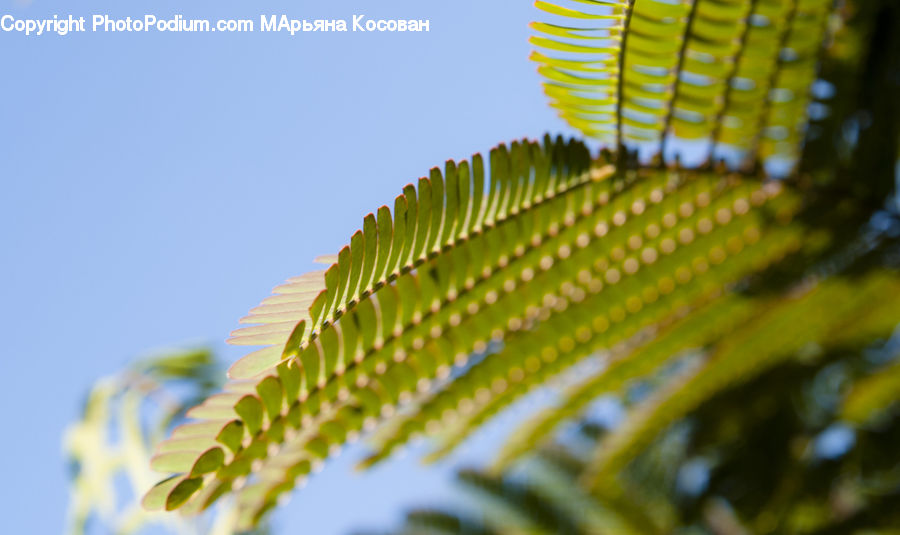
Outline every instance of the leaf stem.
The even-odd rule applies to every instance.
[[[675,77],[673,85],[673,94],[668,104],[668,110],[665,117],[663,127],[661,131],[661,136],[659,152],[661,164],[664,168],[666,164],[665,151],[675,105],[679,96],[679,89],[681,85],[681,75],[688,46],[688,43],[691,37],[692,26],[694,21],[698,4],[702,0],[693,0],[691,6],[685,28],[677,63],[675,70]]]
[[[628,4],[626,8],[625,18],[623,22],[619,53],[616,104],[616,147],[617,161],[620,167],[628,153],[623,148],[622,121],[622,110],[624,83],[626,50],[628,31],[633,10],[634,0],[628,0]]]

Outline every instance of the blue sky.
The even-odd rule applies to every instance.
[[[86,390],[94,379],[114,372],[146,350],[188,342],[208,342],[230,363],[243,353],[222,343],[242,315],[284,279],[311,269],[315,255],[336,253],[369,212],[391,201],[401,188],[448,158],[462,158],[502,141],[566,130],[545,103],[534,66],[528,62],[527,23],[537,14],[528,0],[438,2],[419,0],[266,2],[198,1],[81,2],[1,0],[0,14],[31,18],[59,15],[170,16],[258,19],[260,14],[281,13],[305,19],[350,17],[430,19],[430,33],[232,34],[92,33],[34,37],[0,32],[0,185],[0,291],[4,346],[2,471],[5,533],[56,533],[62,529],[67,497],[59,434],[77,415]],[[275,520],[293,533],[337,534],[352,526],[383,527],[397,517],[398,506],[442,495],[447,468],[424,474],[412,458],[392,463],[366,477],[347,475],[352,451],[314,479]]]

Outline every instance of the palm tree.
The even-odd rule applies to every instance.
[[[593,143],[561,137],[512,141],[465,161],[449,161],[372,213],[336,256],[320,259],[329,267],[288,280],[251,312],[230,342],[261,347],[231,366],[225,388],[186,412],[193,422],[176,427],[152,459],[153,469],[173,474],[149,490],[142,503],[149,510],[203,511],[225,495],[234,498],[240,528],[255,527],[283,496],[346,443],[374,430],[368,467],[419,435],[436,438],[435,458],[446,454],[497,413],[588,358],[603,364],[562,390],[558,401],[512,434],[487,472],[463,472],[461,478],[492,497],[495,507],[470,513],[422,512],[409,516],[410,531],[644,533],[657,531],[831,533],[896,524],[900,486],[892,404],[900,395],[896,342],[886,342],[900,319],[897,201],[893,195],[900,120],[896,98],[900,74],[900,6],[890,0],[538,0],[548,22],[534,23],[533,53],[552,107]],[[584,420],[595,398],[617,394],[626,408],[622,422],[603,428]],[[580,432],[559,434],[566,422],[581,422]],[[859,444],[846,456],[848,439]]]

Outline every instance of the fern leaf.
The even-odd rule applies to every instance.
[[[761,189],[751,181],[655,172],[614,177],[612,166],[600,160],[592,164],[582,144],[547,139],[544,144],[518,142],[490,151],[490,181],[483,197],[460,194],[482,188],[484,167],[477,155],[472,163],[448,164],[443,174],[435,170],[415,188],[406,187],[392,221],[393,236],[378,224],[392,220],[383,208],[377,218],[370,217],[328,270],[288,281],[254,315],[299,314],[297,324],[279,319],[235,334],[242,343],[274,343],[236,363],[224,393],[209,398],[188,414],[200,420],[161,447],[155,466],[180,478],[157,502],[170,509],[202,510],[227,493],[236,491],[244,525],[253,525],[277,500],[348,442],[423,393],[489,343],[519,331],[567,301],[601,304],[626,314],[642,291],[632,274],[663,277],[643,314],[625,323],[621,334],[593,338],[600,343],[626,339],[638,330],[663,318],[673,301],[695,299],[702,285],[684,295],[680,286],[679,261],[699,274],[728,256],[727,248],[743,249],[744,236],[758,238],[763,220],[754,219],[747,227],[731,224],[774,194],[773,207],[793,204],[789,196],[778,196],[774,185]],[[576,306],[579,330],[566,340],[579,343],[592,328],[590,307]],[[562,370],[572,360],[562,359],[528,378],[531,383]],[[502,356],[491,360],[503,364],[487,378],[525,368]],[[548,326],[536,332],[545,339],[534,347],[547,347]],[[529,344],[529,333],[520,341],[511,340],[510,347]],[[733,278],[728,268],[714,288]],[[380,275],[381,280],[361,280],[369,272]],[[447,195],[447,184],[452,184],[457,194]],[[632,281],[617,287],[613,278]],[[314,284],[317,277],[325,279],[322,289]],[[606,284],[614,288],[594,297]],[[654,297],[671,292],[671,300]],[[731,229],[722,236],[717,226]]]
[[[832,2],[828,0],[682,0],[675,2],[656,0],[633,0],[629,2],[573,2],[563,6],[537,1],[537,7],[558,18],[552,23],[534,23],[535,35],[531,41],[538,49],[531,58],[538,63],[550,103],[571,126],[609,146],[641,149],[670,163],[689,146],[699,164],[725,158],[731,163],[752,166],[758,159],[769,160],[788,170],[794,166],[805,129],[808,89],[814,80],[818,53],[822,46]]]
[[[531,24],[536,33],[531,39],[531,43],[543,52],[532,53],[532,59],[539,64],[539,71],[545,78],[544,89],[552,107],[556,108],[562,118],[587,135],[611,145],[616,141],[617,104],[620,85],[619,67],[623,32],[628,15],[629,3],[625,0],[612,2],[568,2],[562,6],[541,1],[535,3],[538,8],[561,19],[560,24],[540,23]]]
[[[489,416],[537,384],[597,350],[624,342],[702,295],[721,291],[722,286],[752,267],[758,267],[760,253],[764,260],[779,257],[797,240],[781,234],[757,244],[761,221],[753,210],[748,221],[741,221],[748,214],[751,196],[760,205],[766,195],[751,182],[715,191],[723,182],[704,174],[652,202],[640,193],[640,187],[663,193],[656,185],[665,182],[667,175],[659,172],[658,177],[647,177],[632,194],[630,206],[642,208],[627,221],[622,219],[623,211],[613,210],[612,220],[595,224],[603,238],[594,243],[585,240],[582,247],[567,254],[565,266],[535,277],[529,285],[541,285],[543,298],[528,317],[517,320],[517,325],[540,318],[541,322],[532,330],[526,329],[509,337],[500,353],[488,356],[431,398],[392,423],[392,432],[383,433],[378,453],[365,463],[377,462],[417,433],[441,431],[449,437],[438,454],[444,454]],[[729,256],[722,244],[727,244],[732,254],[742,253],[737,264],[724,260]],[[790,199],[775,197],[775,206]],[[572,273],[560,279],[559,272],[564,269]],[[731,216],[734,206],[743,215]],[[693,272],[705,274],[695,280]],[[699,261],[708,256],[716,260]],[[745,250],[745,240],[752,242]]]
[[[374,256],[396,264],[385,267],[380,281],[362,282],[350,279],[368,271],[368,267],[353,269],[353,258],[371,260],[373,253],[353,254],[352,244],[372,244],[364,226],[362,240],[357,237],[324,274],[324,287],[315,285],[320,273],[295,279],[282,286],[253,315],[296,314],[297,324],[280,320],[249,332],[235,333],[239,343],[276,343],[250,355],[231,368],[235,380],[226,387],[231,395],[213,397],[191,413],[221,422],[240,421],[247,425],[240,452],[225,452],[220,472],[228,475],[223,480],[205,475],[203,487],[225,488],[249,475],[266,450],[284,442],[286,434],[327,414],[342,420],[330,423],[331,436],[314,436],[305,449],[312,451],[312,458],[297,461],[297,471],[312,464],[347,437],[346,427],[360,429],[364,420],[375,417],[432,377],[447,373],[455,355],[469,353],[476,342],[501,326],[488,324],[444,345],[441,330],[465,318],[471,324],[474,311],[489,304],[503,288],[506,278],[497,270],[513,261],[536,264],[541,258],[533,251],[555,236],[560,221],[593,209],[602,195],[609,196],[611,166],[600,163],[590,172],[588,154],[581,144],[547,140],[543,146],[528,141],[492,150],[491,180],[485,203],[475,194],[453,204],[461,189],[472,191],[484,184],[480,157],[473,158],[473,164],[447,165],[458,194],[447,196],[441,173],[434,171],[430,179],[420,180],[419,189],[406,188],[392,227],[407,234],[390,236],[384,229],[374,240],[379,247],[392,247],[391,253],[375,251]],[[366,389],[353,399],[365,399],[369,393],[377,398],[378,409],[356,419],[357,409],[337,410],[336,405],[346,405],[353,390]],[[276,387],[262,393],[263,380]],[[206,507],[219,496],[211,491]],[[398,222],[405,205],[405,221]],[[388,221],[384,209],[380,220]],[[460,177],[468,179],[463,188]]]

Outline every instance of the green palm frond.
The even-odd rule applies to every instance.
[[[746,273],[782,257],[799,243],[795,228],[769,233],[797,209],[796,199],[778,187],[735,176],[658,172],[615,174],[610,163],[591,161],[581,144],[548,139],[542,144],[523,142],[491,151],[489,184],[483,184],[484,168],[476,155],[473,165],[447,163],[446,182],[437,170],[397,200],[398,211],[379,210],[381,223],[365,224],[324,274],[325,288],[309,301],[310,276],[276,289],[275,300],[302,299],[293,303],[267,301],[246,321],[275,321],[234,333],[234,342],[274,344],[250,354],[231,368],[233,380],[219,393],[187,413],[199,421],[179,427],[153,460],[153,469],[176,474],[147,495],[148,508],[202,510],[235,489],[248,526],[330,455],[403,405],[416,406],[432,387],[494,340],[505,340],[508,348],[490,356],[452,383],[451,398],[481,398],[480,387],[522,376],[509,390],[496,388],[448,442],[451,447],[484,419],[543,378],[561,371],[594,349],[626,340],[686,304],[723,289]],[[560,324],[573,332],[558,343],[551,337]],[[507,357],[519,347],[530,349],[521,361]],[[380,454],[385,456],[399,440],[393,438]],[[539,371],[524,374],[536,357]],[[409,437],[409,426],[401,426],[401,442]],[[428,418],[412,419],[423,426]],[[548,360],[547,351],[561,355]]]
[[[629,13],[628,0],[585,2],[571,0],[562,5],[541,1],[536,2],[536,7],[556,17],[560,22],[556,24],[539,22],[531,24],[536,33],[530,42],[540,50],[532,53],[532,59],[539,64],[539,72],[545,78],[544,89],[552,105],[566,121],[587,135],[598,138],[609,145],[614,145],[617,137],[618,97],[620,90],[620,69],[622,40]]]
[[[553,23],[536,23],[532,42],[539,50],[532,55],[545,79],[545,90],[552,105],[571,126],[609,146],[644,147],[669,162],[675,153],[667,149],[667,145],[691,146],[704,153],[707,163],[726,156],[746,166],[774,157],[793,166],[805,131],[809,87],[815,79],[815,70],[829,18],[832,0],[709,0],[593,2],[572,0],[562,5],[539,1],[536,6],[556,17]]]
[[[598,349],[624,343],[641,331],[706,295],[718,293],[748,269],[760,267],[796,245],[796,231],[776,232],[770,238],[760,239],[765,209],[790,211],[791,197],[779,195],[778,188],[759,189],[759,185],[732,177],[729,184],[710,175],[697,175],[684,180],[686,185],[663,196],[667,173],[646,176],[639,184],[650,192],[649,198],[634,192],[631,219],[626,221],[624,211],[613,210],[613,219],[621,217],[618,222],[606,220],[585,226],[600,235],[594,244],[585,237],[581,245],[568,253],[562,266],[535,276],[528,287],[546,283],[526,323],[538,323],[534,328],[517,329],[514,334],[505,338],[502,350],[490,353],[447,386],[390,424],[394,433],[383,433],[378,455],[368,462],[378,460],[417,433],[460,428],[444,446],[445,451],[501,406]]]
[[[476,154],[471,167],[465,162],[447,164],[446,181],[437,169],[397,199],[393,220],[385,207],[374,227],[367,222],[324,275],[325,288],[309,301],[310,276],[276,289],[275,298],[253,312],[249,321],[266,320],[277,313],[276,322],[234,333],[235,342],[276,344],[241,359],[231,370],[234,380],[221,393],[188,412],[190,416],[204,421],[177,429],[173,440],[192,438],[193,450],[160,452],[153,465],[160,470],[183,473],[156,488],[147,499],[172,510],[180,506],[204,486],[205,495],[195,502],[201,509],[248,475],[269,450],[290,441],[296,452],[278,456],[281,462],[291,458],[295,477],[305,473],[367,424],[431,379],[447,373],[458,355],[465,355],[507,322],[494,325],[472,315],[507,292],[509,275],[498,269],[514,262],[524,270],[538,270],[541,259],[561,246],[561,238],[574,239],[570,232],[560,233],[610,201],[611,165],[592,164],[581,144],[547,139],[543,145],[523,142],[499,147],[491,152],[490,181],[485,192],[483,163]],[[459,338],[441,337],[442,329],[464,322],[480,326]],[[322,432],[295,434],[300,427]],[[354,254],[353,245],[370,249]],[[273,302],[299,298],[291,304]],[[282,466],[278,483],[284,486]]]

